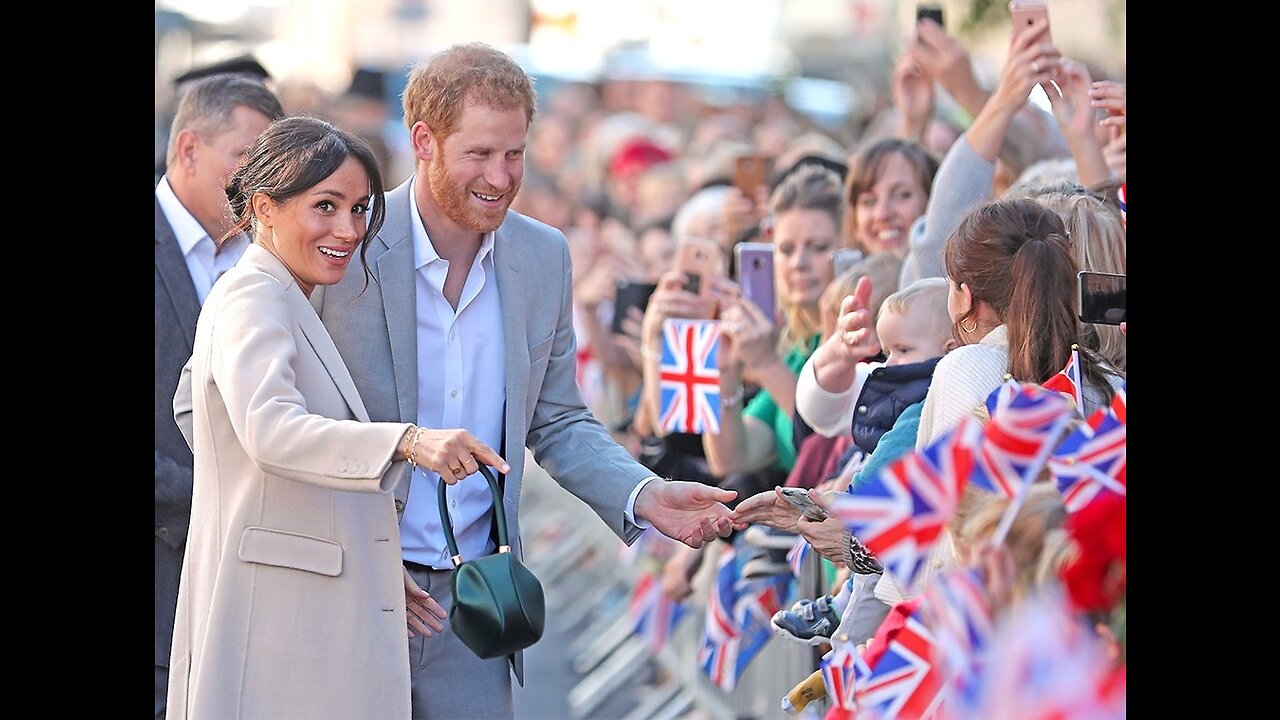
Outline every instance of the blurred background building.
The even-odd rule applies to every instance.
[[[249,54],[266,67],[289,112],[318,112],[338,100],[338,109],[365,123],[384,104],[396,122],[399,95],[409,66],[439,48],[459,41],[484,41],[506,49],[537,77],[543,102],[565,84],[615,85],[633,93],[653,92],[654,84],[679,86],[699,102],[724,106],[776,97],[834,134],[857,128],[886,101],[885,83],[898,46],[915,19],[915,3],[890,0],[402,0],[156,0],[155,67],[157,146],[159,153],[175,99],[174,79],[191,68]],[[1090,65],[1096,78],[1124,79],[1126,67],[1126,2],[1122,0],[1051,0],[1050,7],[1054,39],[1063,52]],[[949,30],[963,40],[973,56],[978,75],[992,85],[1003,61],[1009,31],[1008,10],[999,0],[951,0],[943,3]]]

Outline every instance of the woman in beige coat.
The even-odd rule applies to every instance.
[[[365,143],[321,120],[291,117],[273,124],[257,141],[234,174],[229,197],[241,230],[253,230],[254,241],[238,264],[217,282],[201,311],[193,354],[175,397],[175,415],[195,453],[192,515],[175,622],[168,701],[170,718],[408,718],[410,713],[410,683],[406,633],[442,631],[445,612],[426,592],[406,586],[392,491],[409,463],[443,467],[473,456],[502,468],[503,460],[464,431],[436,432],[404,423],[372,423],[334,344],[307,299],[316,285],[337,283],[368,232],[376,232],[382,221],[383,187],[374,156]]]

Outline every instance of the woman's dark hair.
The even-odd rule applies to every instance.
[[[1058,214],[1030,199],[1006,199],[980,206],[964,217],[945,245],[944,264],[951,283],[968,285],[975,300],[981,300],[990,305],[1007,329],[1009,349],[1009,373],[1020,382],[1042,383],[1065,367],[1073,344],[1082,344],[1082,327],[1075,315],[1075,290],[1077,266],[1066,227]],[[1110,398],[1112,390],[1097,362],[1081,363],[1088,382]],[[962,325],[974,311],[973,307],[956,322]]]
[[[277,203],[282,203],[309,190],[330,176],[349,158],[357,159],[369,178],[370,201],[365,240],[377,234],[385,219],[385,191],[377,159],[369,145],[358,137],[322,120],[309,117],[290,117],[273,122],[259,137],[233,172],[226,191],[235,225],[219,242],[240,232],[247,232],[253,237],[255,219],[251,200],[255,194],[262,193]],[[361,241],[360,258],[366,277],[366,288],[370,275],[365,260],[368,243]]]

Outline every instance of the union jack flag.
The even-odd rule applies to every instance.
[[[793,544],[792,548],[788,550],[786,557],[792,573],[796,578],[800,577],[803,565],[812,547],[804,537],[798,536]]]
[[[1021,390],[1022,384],[1013,379],[1011,375],[1006,375],[1004,380],[1000,386],[989,395],[986,401],[986,405],[988,413],[988,417],[992,417],[1009,404],[1013,397],[1017,395]]]
[[[1049,392],[1031,385],[1021,385],[993,414],[984,430],[974,458],[971,482],[978,488],[1013,498],[1024,483],[1032,481],[1031,475],[1037,473],[1072,414],[1065,398],[1055,392]]]
[[[1112,399],[1111,405],[1111,409],[1121,423],[1127,423],[1127,399],[1126,395],[1127,385],[1127,379],[1122,385],[1120,389],[1116,391]]]
[[[966,418],[958,427],[921,451],[906,454],[850,493],[837,495],[830,509],[904,587],[910,586],[931,547],[954,512],[960,493],[972,467],[973,444],[979,435],[976,419]]]
[[[890,464],[875,476],[858,486],[855,492],[837,495],[830,507],[831,514],[841,520],[854,536],[859,538],[885,569],[908,584],[920,566],[923,556],[917,545],[913,524],[914,514],[914,502],[909,488],[908,457],[915,457],[914,452]]]
[[[901,627],[885,636],[884,652],[873,662],[869,662],[871,674],[856,690],[856,700],[860,718],[926,719],[932,717],[942,701],[942,674],[935,666],[934,659],[937,653],[934,639],[928,628],[913,615],[908,615]]]
[[[1096,411],[1085,424],[1081,425],[1059,445],[1049,460],[1049,467],[1055,478],[1068,512],[1074,513],[1085,507],[1101,493],[1108,492],[1126,496],[1127,442],[1127,426],[1107,407]]]
[[[705,626],[698,658],[699,667],[708,677],[712,683],[726,692],[730,692],[736,684],[737,674],[737,652],[742,631],[734,620],[733,609],[737,599],[735,550],[729,545],[724,545],[718,562],[716,576],[708,601],[705,618]]]
[[[725,546],[720,558],[706,613],[706,623],[698,658],[699,667],[713,683],[726,692],[731,692],[741,674],[773,635],[770,628],[772,616],[781,609],[782,599],[788,592],[791,581],[788,576],[782,575],[756,580],[741,580],[741,570],[737,551],[731,546]]]
[[[1085,411],[1083,403],[1081,369],[1078,346],[1073,343],[1071,354],[1065,367],[1041,385],[1046,389],[1065,394],[1074,400],[1077,414],[1083,416]]]
[[[983,709],[977,716],[995,718],[1052,718],[1064,720],[1117,720],[1126,717],[1125,693],[1111,688],[1112,666],[1103,643],[1071,609],[1062,594],[1041,589],[1038,593],[1012,606],[997,628],[988,656]]]
[[[821,661],[821,668],[824,685],[833,707],[849,710],[854,709],[855,682],[856,684],[855,669],[858,658],[857,652],[851,644],[845,643],[825,655]]]
[[[720,433],[720,402],[718,356],[719,337],[717,321],[678,319],[666,319],[663,324],[661,357],[659,365],[660,377],[660,425],[668,432]]]
[[[1122,219],[1122,223],[1127,227],[1127,193],[1126,191],[1127,183],[1122,183],[1117,192],[1117,197]]]
[[[945,691],[948,715],[958,717],[975,717],[980,709],[983,660],[993,633],[994,624],[982,578],[978,571],[967,568],[952,568],[939,573],[927,589],[921,615],[937,640],[939,666],[943,671],[947,687]]]
[[[635,623],[633,633],[645,638],[651,651],[657,653],[662,649],[685,612],[684,605],[670,598],[663,590],[661,582],[656,573],[649,572],[642,576],[634,589],[631,600],[630,613]]]
[[[783,599],[788,596],[794,580],[785,573],[768,577],[739,581],[739,597],[735,612],[735,618],[742,629],[737,656],[737,672],[739,676],[767,643],[775,637],[772,629],[772,617],[782,609]]]

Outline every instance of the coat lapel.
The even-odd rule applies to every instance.
[[[158,200],[155,200],[155,261],[156,269],[171,303],[180,319],[181,329],[187,343],[188,350],[194,347],[194,333],[200,310],[199,301],[185,260],[178,245],[177,240]]]
[[[368,422],[370,418],[341,356],[315,310],[284,264],[269,252],[257,245],[250,245],[240,262],[250,262],[287,285],[286,299],[293,317],[310,345],[328,373],[357,420]]]

